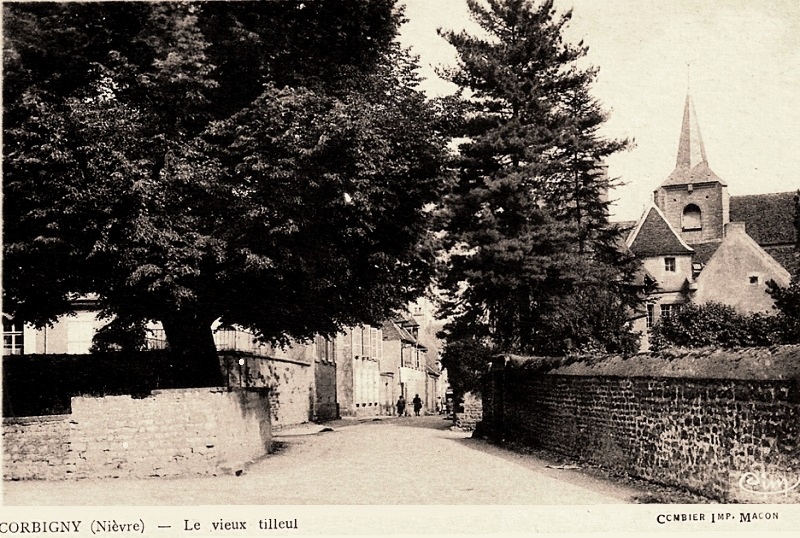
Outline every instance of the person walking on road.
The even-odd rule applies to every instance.
[[[396,404],[397,410],[397,415],[399,416],[403,416],[405,412],[406,405],[406,401],[402,395],[400,395]]]
[[[422,402],[418,394],[417,393],[412,401],[414,407],[414,411],[416,416],[420,416],[420,411],[422,407]]]

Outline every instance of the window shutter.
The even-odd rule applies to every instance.
[[[352,351],[353,357],[357,357],[362,355],[362,329],[359,327],[354,327],[351,332],[352,342]]]
[[[378,330],[373,328],[370,329],[371,343],[371,356],[374,360],[378,358]]]

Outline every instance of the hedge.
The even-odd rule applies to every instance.
[[[114,352],[80,355],[12,355],[3,357],[3,417],[66,414],[71,412],[70,397],[84,395],[98,396],[130,394],[134,397],[144,397],[155,389],[187,388],[215,386],[219,380],[205,379],[190,358],[182,357],[167,350],[155,350],[138,352]]]

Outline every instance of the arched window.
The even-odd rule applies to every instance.
[[[682,218],[682,230],[698,230],[702,229],[701,209],[696,204],[689,204],[684,208]]]

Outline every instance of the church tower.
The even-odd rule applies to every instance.
[[[687,94],[675,169],[654,193],[654,200],[674,229],[680,232],[682,239],[687,243],[692,244],[721,240],[725,225],[729,222],[730,204],[727,184],[710,169],[691,97]]]

